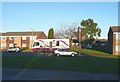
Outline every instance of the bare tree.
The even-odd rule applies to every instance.
[[[61,25],[60,29],[57,29],[56,33],[55,31],[55,38],[60,38],[61,39],[65,38],[66,39],[70,39],[70,48],[72,44],[72,39],[76,37],[77,37],[76,32],[77,32],[78,24],[76,23],[74,23],[70,25]]]
[[[61,27],[55,31],[55,38],[59,39],[64,38],[66,38],[65,33],[65,28],[63,27]]]
[[[61,25],[60,29],[57,29],[56,33],[55,31],[55,38],[63,38],[70,39],[76,36],[75,33],[76,31],[77,33],[77,28],[78,24],[74,23],[71,25]]]

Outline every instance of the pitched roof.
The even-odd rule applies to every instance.
[[[7,33],[2,33],[2,36],[28,36],[32,35],[32,32],[5,32]],[[33,35],[45,35],[44,32],[40,31],[35,31],[34,30]]]
[[[120,32],[120,26],[112,26],[110,27],[113,32]]]

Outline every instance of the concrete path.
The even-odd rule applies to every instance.
[[[98,74],[86,73],[82,72],[68,71],[64,71],[52,70],[32,69],[24,69],[8,68],[2,68],[2,80],[118,80],[118,76],[117,75],[107,74]]]

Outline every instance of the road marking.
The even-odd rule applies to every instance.
[[[34,57],[25,67],[21,72],[17,74],[14,80],[18,80],[19,77],[25,72],[32,62],[36,60],[37,58],[38,57]]]

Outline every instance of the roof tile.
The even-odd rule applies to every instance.
[[[109,28],[111,28],[113,32],[120,32],[120,26],[112,26]]]

